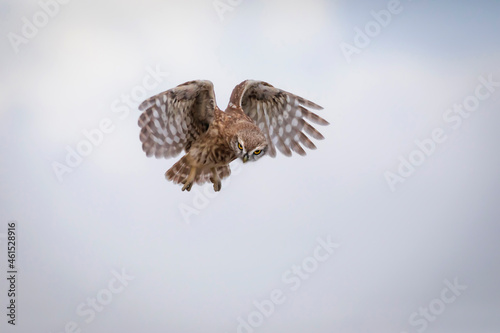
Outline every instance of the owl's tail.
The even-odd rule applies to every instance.
[[[184,156],[169,169],[165,174],[167,180],[171,181],[175,184],[182,184],[185,182],[189,175],[191,168],[186,156]],[[200,169],[195,178],[195,182],[200,185],[210,181],[211,176],[211,171],[208,169]],[[221,166],[216,168],[217,173],[220,179],[227,178],[231,173],[229,165]]]
[[[166,176],[167,180],[171,181],[175,184],[179,184],[184,182],[187,178],[189,174],[191,167],[187,162],[187,160],[186,156],[184,156],[177,162],[165,173],[165,178]]]

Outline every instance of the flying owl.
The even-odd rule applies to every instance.
[[[321,125],[329,125],[327,121],[307,109],[323,109],[318,105],[303,98],[274,87],[264,81],[246,80],[236,86],[231,95],[229,104],[225,111],[220,110],[216,104],[213,83],[205,80],[196,80],[187,82],[150,98],[140,104],[139,110],[143,111],[138,120],[142,148],[148,157],[174,157],[183,151],[187,153],[165,173],[166,178],[176,184],[183,184],[182,191],[191,189],[194,182],[201,184],[211,181],[216,192],[221,190],[221,180],[230,175],[229,163],[238,158],[244,162],[255,161],[265,155],[276,156],[276,148],[286,156],[290,156],[293,151],[301,155],[307,154],[300,144],[310,149],[317,148],[305,133],[318,140],[325,138],[305,120]]]

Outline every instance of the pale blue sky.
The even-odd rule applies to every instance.
[[[83,332],[238,332],[239,317],[248,322],[260,301],[269,300],[272,290],[281,290],[285,299],[259,326],[250,328],[255,332],[492,332],[500,329],[499,256],[499,123],[500,87],[482,87],[482,78],[500,82],[499,3],[495,1],[401,1],[386,27],[370,38],[370,45],[364,48],[355,46],[356,27],[363,29],[374,20],[371,12],[386,11],[390,1],[242,1],[220,16],[212,1],[117,1],[83,2],[75,0],[61,6],[34,35],[15,47],[8,38],[23,38],[23,16],[31,22],[42,10],[38,1],[0,2],[0,138],[0,268],[6,271],[5,234],[8,220],[19,221],[19,307],[17,332],[63,332],[68,322],[75,322]],[[305,157],[266,157],[254,164],[233,167],[233,174],[216,196],[209,185],[186,194],[163,178],[164,172],[176,161],[147,158],[142,151],[137,123],[139,98],[132,97],[128,107],[123,95],[141,95],[143,81],[148,80],[147,97],[192,79],[209,79],[214,83],[219,107],[225,108],[233,86],[248,78],[263,80],[324,106],[320,114],[332,124],[321,129],[326,139]],[[313,260],[318,240],[329,238],[341,245],[302,281],[299,290],[293,290],[283,277],[295,265]],[[65,164],[68,153],[84,143],[86,132],[99,127],[103,120],[109,130],[87,156],[59,181],[53,170],[54,162]],[[446,137],[403,182],[387,183],[386,174],[398,175],[401,160],[420,155],[416,142],[427,141],[436,128]],[[448,109],[474,99],[477,89],[489,95],[454,128]],[[456,279],[467,288],[452,302],[444,304],[441,291]],[[113,296],[90,321],[88,299]],[[121,269],[133,277],[120,292],[109,294]],[[339,47],[346,42],[359,49],[349,63]],[[432,322],[418,312],[431,305],[439,313]],[[15,332],[2,317],[2,331]],[[3,304],[7,285],[5,279],[0,284]]]

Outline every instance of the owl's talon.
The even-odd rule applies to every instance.
[[[211,180],[213,183],[213,187],[215,192],[217,192],[221,190],[221,182],[220,180],[216,182],[214,182],[211,178]]]
[[[191,190],[193,183],[191,182],[185,182],[183,188],[182,186],[182,191],[188,190],[187,191],[189,192]]]
[[[211,168],[211,172],[212,174],[210,178],[210,180],[213,184],[214,191],[217,192],[221,190],[221,181],[217,172],[215,168]]]
[[[184,185],[182,189],[183,192],[185,190],[190,191],[193,184],[195,180],[197,170],[195,167],[191,167],[188,177],[182,182]]]

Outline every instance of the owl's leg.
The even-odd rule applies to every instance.
[[[213,184],[214,190],[215,191],[217,192],[221,190],[221,181],[219,177],[215,167],[214,166],[211,170],[212,178],[211,176],[210,180]]]
[[[197,170],[196,167],[191,167],[190,172],[186,180],[183,182],[184,186],[182,187],[182,191],[186,190],[189,191],[190,191],[192,186],[195,179]]]

